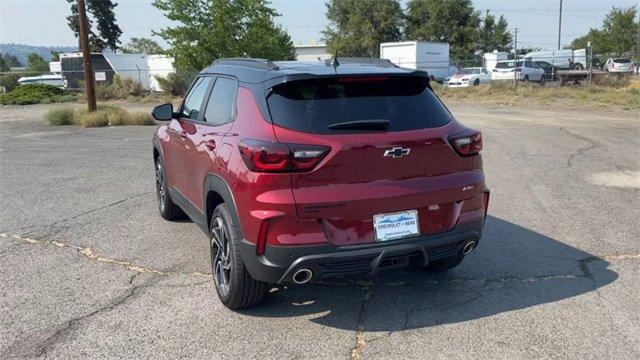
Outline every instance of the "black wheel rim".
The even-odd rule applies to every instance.
[[[156,164],[156,192],[158,205],[161,212],[164,212],[165,201],[165,191],[163,171],[161,163],[158,161]]]
[[[215,282],[217,288],[221,296],[226,296],[229,291],[229,285],[232,263],[229,255],[230,255],[229,237],[225,228],[222,218],[217,217],[213,220],[211,234],[211,259]]]

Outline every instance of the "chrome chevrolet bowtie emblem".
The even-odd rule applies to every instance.
[[[385,150],[384,157],[389,157],[396,158],[405,156],[409,154],[411,149],[410,148],[394,147],[391,149]]]

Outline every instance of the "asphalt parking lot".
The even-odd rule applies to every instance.
[[[124,127],[93,129],[45,126],[41,118],[47,106],[3,107],[0,125],[0,358],[283,358],[548,359],[640,359],[640,228],[640,122],[638,112],[601,109],[519,108],[458,103],[450,106],[459,119],[483,132],[485,140],[484,160],[487,182],[492,191],[488,222],[479,247],[460,267],[442,276],[409,269],[384,273],[374,279],[338,280],[306,286],[274,289],[261,307],[236,313],[227,310],[218,301],[211,281],[207,238],[190,221],[166,222],[158,216],[155,202],[151,137],[155,127]]]

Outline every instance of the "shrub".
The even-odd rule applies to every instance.
[[[155,123],[150,115],[142,112],[129,112],[124,109],[111,105],[99,104],[96,112],[89,113],[87,109],[81,109],[75,110],[70,107],[59,108],[50,110],[45,116],[46,122],[55,126],[76,124],[85,127],[99,127],[110,126],[133,125],[154,125]]]
[[[125,78],[115,75],[112,83],[96,82],[94,87],[97,100],[103,101],[113,99],[125,99],[131,96],[137,97],[141,96],[144,92],[142,85],[137,81],[131,78]],[[85,85],[83,80],[79,80],[78,83],[80,88],[85,89]]]
[[[128,123],[124,124],[125,125],[153,125],[156,123],[155,122],[150,114],[145,113],[141,112],[131,112],[129,113],[128,114]]]
[[[95,112],[85,112],[78,114],[76,122],[85,127],[103,127],[109,125],[108,112],[104,111],[97,111]]]
[[[119,98],[126,98],[129,96],[133,96],[137,97],[142,95],[143,91],[142,85],[137,81],[131,78],[123,78],[118,75],[114,76],[113,87],[115,95]]]
[[[46,98],[50,102],[58,102],[61,97],[65,96],[66,101],[71,94],[70,92],[51,85],[39,84],[31,84],[27,85],[22,85],[15,88],[10,92],[0,95],[0,103],[4,105],[19,105],[36,104],[41,102]]]
[[[48,124],[56,126],[69,125],[74,124],[74,110],[69,107],[59,108],[50,110],[45,116],[45,120]]]
[[[194,76],[195,75],[191,73],[186,71],[177,70],[176,72],[170,73],[165,77],[156,76],[159,85],[163,92],[169,93],[174,96],[181,96],[185,94]]]

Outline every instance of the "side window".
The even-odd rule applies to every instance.
[[[203,120],[214,125],[220,125],[232,121],[235,115],[235,111],[237,88],[237,81],[234,79],[223,77],[219,77],[215,82],[214,86],[208,101]]]
[[[207,92],[209,85],[211,82],[211,77],[200,77],[193,86],[187,96],[182,109],[182,116],[186,118],[197,120],[203,103],[204,98]]]

